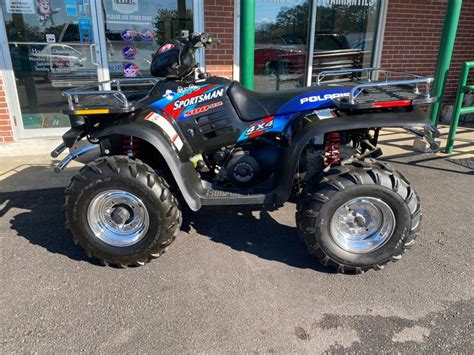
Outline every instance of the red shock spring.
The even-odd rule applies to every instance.
[[[140,139],[132,136],[124,135],[123,134],[122,139],[123,154],[133,159],[137,157],[139,155],[141,146],[140,143]]]
[[[325,166],[335,163],[339,163],[341,159],[340,158],[340,144],[341,146],[340,136],[339,132],[332,132],[326,134],[325,141],[325,147],[324,162]]]

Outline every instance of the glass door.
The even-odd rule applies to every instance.
[[[66,102],[61,92],[70,88],[104,79],[104,73],[100,70],[103,66],[100,56],[96,2],[92,0],[1,0],[1,10],[4,22],[21,114],[20,134],[24,137],[51,135],[59,132],[69,125],[67,117],[59,112]]]
[[[101,0],[103,21],[105,28],[105,56],[102,60],[107,61],[107,66],[111,79],[129,77],[145,77],[150,76],[149,68],[154,54],[164,41],[175,38],[179,31],[186,29],[192,32],[193,28],[192,0],[170,0],[166,1],[146,0]]]

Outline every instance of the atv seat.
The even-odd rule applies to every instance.
[[[250,90],[244,87],[238,82],[234,81],[228,89],[227,93],[240,118],[244,121],[252,121],[269,116],[275,115],[283,105],[300,94],[310,91],[314,91],[315,87],[306,87],[294,89],[265,93],[258,92]]]

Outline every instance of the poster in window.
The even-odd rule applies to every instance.
[[[80,41],[84,43],[89,43],[93,41],[92,25],[91,20],[90,18],[80,18],[78,21],[79,33],[80,37]]]
[[[61,10],[61,8],[53,8],[51,2],[51,0],[36,0],[36,8],[37,14],[39,18],[40,25],[46,27],[55,25],[53,15],[59,13]]]
[[[66,13],[68,17],[76,17],[78,16],[77,9],[77,5],[76,0],[65,0]]]

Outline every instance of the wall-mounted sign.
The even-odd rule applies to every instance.
[[[6,0],[6,9],[7,13],[32,14],[36,13],[35,12],[34,0]]]
[[[371,6],[375,5],[376,0],[324,0],[323,2],[330,5],[337,5],[356,6]]]

